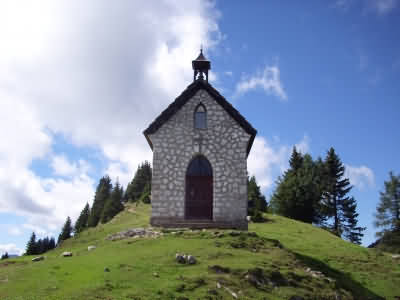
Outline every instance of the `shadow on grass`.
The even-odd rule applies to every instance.
[[[355,299],[376,300],[385,300],[386,298],[378,295],[362,285],[358,282],[351,278],[348,274],[344,273],[332,268],[324,263],[314,258],[290,251],[294,254],[297,259],[302,262],[313,270],[322,272],[325,275],[336,280],[336,288],[341,288],[348,291],[352,294]]]

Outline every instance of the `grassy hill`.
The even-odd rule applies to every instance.
[[[112,241],[105,239],[108,235],[131,228],[149,226],[150,205],[130,205],[109,223],[88,230],[76,237],[66,241],[62,246],[45,254],[45,260],[33,263],[30,256],[0,261],[0,299],[159,299],[236,299],[285,299],[370,299],[396,299],[400,294],[400,263],[389,254],[374,249],[367,249],[346,242],[325,231],[303,223],[277,216],[267,215],[269,222],[249,225],[249,232],[240,233],[228,230],[185,231],[167,232],[157,238],[132,238]],[[175,260],[176,252],[194,255],[198,261],[196,265],[178,264]],[[59,257],[63,251],[73,251],[73,257]],[[97,249],[90,251],[86,250],[89,245],[95,245]]]

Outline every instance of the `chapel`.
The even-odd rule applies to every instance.
[[[153,169],[151,191],[152,212],[150,221],[152,226],[173,227],[208,228],[232,228],[247,230],[247,158],[257,132],[252,126],[208,81],[208,73],[211,68],[211,63],[206,59],[201,50],[199,55],[192,63],[194,74],[193,81],[143,132],[153,152]]]

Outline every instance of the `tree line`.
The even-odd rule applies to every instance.
[[[270,201],[270,211],[291,218],[323,227],[327,229],[336,235],[344,238],[356,244],[360,244],[365,228],[358,226],[358,222],[357,203],[354,197],[349,195],[352,188],[348,178],[345,178],[345,168],[334,148],[330,148],[326,155],[325,159],[319,158],[315,160],[308,154],[301,154],[294,146],[289,162],[289,168],[282,176],[278,177],[277,184]]]
[[[73,225],[70,217],[68,216],[61,230],[56,244],[54,238],[49,239],[48,237],[36,241],[36,234],[33,232],[26,246],[26,255],[41,254],[52,249],[66,240],[90,227],[95,227],[100,223],[107,223],[116,215],[124,209],[124,203],[141,201],[145,203],[150,203],[151,183],[152,169],[149,162],[145,161],[139,165],[131,182],[129,182],[126,191],[118,181],[113,185],[109,176],[105,175],[100,179],[95,192],[92,207],[87,202]],[[50,248],[46,245],[48,241],[51,241]]]

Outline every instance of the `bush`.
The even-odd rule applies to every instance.
[[[252,216],[251,217],[251,221],[253,221],[255,223],[261,223],[265,221],[264,216],[263,218],[262,212],[258,210],[254,210],[254,212]]]

